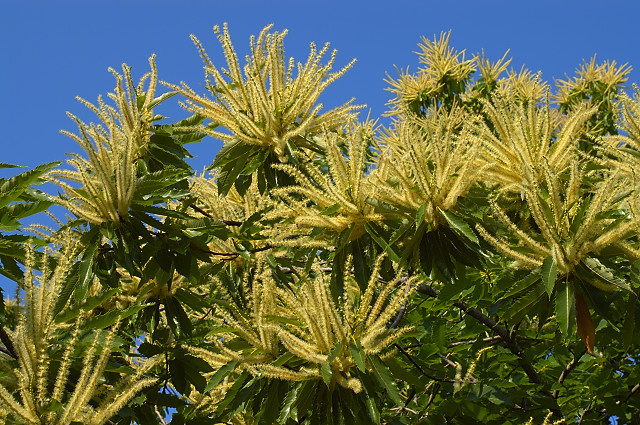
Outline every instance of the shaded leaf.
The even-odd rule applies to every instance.
[[[574,291],[571,284],[568,282],[562,282],[557,285],[555,304],[556,308],[556,319],[562,333],[565,337],[571,337],[573,325],[575,322],[575,304]]]
[[[555,282],[557,278],[557,265],[553,257],[554,256],[548,256],[544,261],[541,269],[542,275],[542,281],[546,289],[549,298],[551,298],[552,293],[555,286]]]
[[[403,402],[398,389],[394,381],[391,373],[388,367],[380,360],[376,356],[371,356],[369,359],[375,377],[386,390],[388,395],[392,401],[398,405],[402,405]]]
[[[577,324],[577,331],[582,341],[590,354],[594,355],[595,333],[595,329],[588,306],[581,293],[575,291],[575,304]]]

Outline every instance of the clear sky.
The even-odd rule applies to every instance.
[[[113,89],[114,81],[107,67],[119,68],[124,61],[132,66],[135,81],[148,70],[147,58],[155,52],[160,79],[176,83],[184,80],[197,89],[203,82],[202,62],[188,35],[193,33],[202,41],[213,61],[225,65],[212,26],[228,22],[235,48],[244,53],[250,35],[259,33],[265,25],[273,23],[275,30],[289,29],[289,34],[285,40],[285,54],[302,62],[307,58],[311,40],[321,45],[328,41],[338,51],[336,66],[340,67],[356,57],[358,63],[330,88],[322,99],[327,108],[343,103],[354,96],[359,104],[367,104],[372,117],[380,116],[390,95],[385,90],[384,74],[397,75],[394,67],[416,69],[419,61],[414,53],[422,35],[431,38],[443,31],[452,31],[451,45],[471,55],[483,49],[488,57],[497,60],[509,48],[515,70],[524,65],[534,71],[541,70],[545,79],[562,78],[596,53],[599,61],[610,59],[640,69],[640,33],[637,29],[640,3],[612,1],[363,1],[359,0],[327,1],[228,1],[98,0],[56,1],[0,0],[0,79],[3,83],[0,96],[0,161],[32,167],[40,163],[65,159],[65,152],[78,151],[74,141],[59,133],[60,129],[76,130],[64,112],[70,111],[88,121],[93,118],[74,98],[78,95],[91,101]],[[219,143],[207,139],[191,150],[197,157],[192,165],[200,169],[214,158]],[[188,115],[176,105],[176,96],[160,112],[176,120]],[[640,72],[634,71],[631,80],[640,80]],[[0,287],[11,287],[0,279]]]

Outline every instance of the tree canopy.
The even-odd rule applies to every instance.
[[[319,102],[323,91],[354,64],[334,70],[336,52],[312,43],[306,61],[285,57],[284,32],[267,27],[250,40],[249,55],[239,58],[226,25],[214,28],[227,63],[214,63],[194,37],[206,70],[203,88],[195,89],[184,83],[159,82],[154,57],[149,58],[150,71],[137,81],[128,65],[114,71],[115,90],[94,102],[78,99],[96,115],[95,124],[68,113],[78,129],[64,132],[81,147],[63,163],[51,162],[0,181],[0,273],[18,283],[18,295],[0,297],[0,422],[11,424],[398,424],[484,424],[640,423],[640,337],[635,327],[640,315],[640,88],[626,86],[631,67],[610,62],[585,61],[572,77],[550,83],[526,68],[514,72],[507,54],[497,61],[451,48],[448,33],[420,41],[418,71],[389,76],[387,126],[358,114],[363,107],[352,100],[327,111]],[[212,137],[225,143],[203,174],[190,168],[189,145]],[[54,228],[20,222],[56,204],[69,212]],[[184,120],[171,123],[153,110],[161,103],[177,97],[186,111]],[[59,186],[57,195],[36,188],[45,181]]]

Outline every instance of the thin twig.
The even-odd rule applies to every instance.
[[[496,336],[484,338],[480,340],[476,339],[460,341],[448,344],[446,348],[450,348],[462,345],[473,344],[479,341],[492,343],[496,343],[502,340],[501,336],[497,335]]]
[[[524,360],[523,355],[523,351],[513,336],[506,329],[474,307],[469,307],[463,300],[458,300],[453,304],[458,308],[488,327],[501,337],[510,351],[518,357],[518,362],[528,377],[530,382],[538,384],[543,383],[538,373],[531,364]],[[418,292],[433,297],[437,297],[440,291],[426,284],[420,284],[417,288]]]
[[[442,382],[446,382],[450,383],[454,382],[454,380],[443,378],[441,378],[435,377],[429,374],[418,364],[415,361],[409,353],[397,343],[393,344],[400,352],[404,354],[413,365],[425,376],[435,381]]]
[[[636,384],[627,395],[623,401],[620,401],[620,400],[616,402],[616,405],[620,405],[627,402],[632,395],[633,395],[640,390],[640,383],[638,384]]]
[[[167,425],[167,424],[164,419],[164,418],[161,414],[158,408],[158,406],[156,403],[154,406],[154,410],[162,425]]]
[[[218,218],[215,217],[201,208],[194,205],[190,205],[191,208],[197,212],[209,218],[211,218],[219,221],[226,225],[231,226],[239,227],[244,223],[240,221],[230,220],[226,220]]]
[[[557,383],[562,384],[569,374],[578,364],[583,355],[586,353],[586,348],[580,355],[576,356],[567,364],[565,368],[561,373],[559,377]],[[559,394],[559,390],[557,389],[552,392],[552,397],[556,400]]]
[[[392,329],[396,327],[400,322],[404,316],[406,312],[407,306],[407,297],[411,289],[411,285],[410,284],[405,287],[405,300],[401,308],[400,308],[396,318],[393,323],[389,326],[389,329]]]

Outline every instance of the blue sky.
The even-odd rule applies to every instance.
[[[328,41],[338,50],[336,66],[344,65],[355,57],[358,61],[348,73],[327,90],[322,100],[327,108],[355,97],[357,103],[369,105],[372,117],[380,116],[390,95],[385,90],[384,74],[397,75],[394,67],[417,69],[418,61],[414,53],[421,36],[432,38],[443,31],[452,30],[451,45],[472,55],[484,49],[487,56],[496,60],[509,48],[515,70],[524,65],[534,71],[541,70],[545,79],[562,78],[596,53],[599,61],[611,59],[640,69],[640,34],[637,30],[637,18],[640,8],[636,2],[554,1],[337,1],[147,1],[52,1],[0,0],[0,79],[3,83],[0,96],[0,146],[2,150],[0,161],[32,167],[40,163],[65,159],[65,153],[78,150],[73,141],[59,133],[60,129],[76,130],[64,112],[70,111],[89,121],[93,118],[74,98],[78,95],[91,101],[113,89],[114,81],[107,67],[119,68],[124,61],[132,66],[135,80],[148,70],[147,58],[155,52],[160,79],[176,83],[184,80],[197,89],[203,82],[202,63],[189,37],[192,32],[201,40],[214,62],[223,64],[223,58],[212,29],[213,25],[228,22],[236,50],[245,51],[250,34],[258,34],[265,25],[273,23],[276,30],[289,29],[284,53],[301,61],[306,60],[311,40],[320,45]],[[191,150],[197,157],[192,164],[199,169],[213,161],[219,143],[206,139]],[[176,96],[160,112],[176,120],[188,115],[176,105]],[[633,71],[631,81],[640,80],[638,71]],[[8,288],[7,282],[0,280],[0,286]]]

